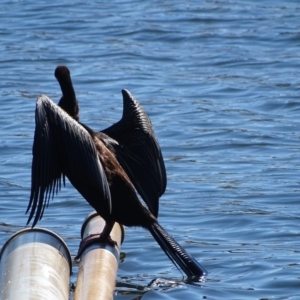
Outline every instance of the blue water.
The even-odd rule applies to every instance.
[[[300,230],[298,213],[300,204],[300,75],[300,1],[195,0],[187,1],[88,1],[2,1],[0,5],[0,64],[0,245],[27,223],[25,212],[29,198],[35,102],[38,94],[46,94],[56,102],[62,94],[53,74],[56,65],[68,65],[80,104],[82,122],[97,130],[104,128],[117,121],[122,113],[121,89],[127,88],[135,95],[150,116],[164,155],[168,178],[167,190],[160,200],[160,223],[210,272],[204,283],[188,284],[184,277],[171,263],[147,231],[137,228],[127,228],[122,250],[124,259],[120,262],[114,299],[292,299],[300,299],[299,284]],[[50,205],[38,225],[54,231],[65,239],[73,256],[77,253],[82,222],[91,209],[71,185],[67,184]],[[77,267],[74,265],[71,281],[76,284]]]

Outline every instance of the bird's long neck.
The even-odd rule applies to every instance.
[[[79,110],[78,103],[77,101],[75,92],[71,80],[66,80],[68,81],[60,82],[59,81],[62,92],[63,95],[60,100],[58,104],[61,108],[65,110],[68,114],[76,120],[78,121],[79,119]]]

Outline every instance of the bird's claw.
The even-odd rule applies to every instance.
[[[117,246],[117,242],[113,240],[109,235],[106,239],[106,237],[102,237],[101,234],[91,234],[82,240],[80,243],[78,252],[75,258],[75,260],[79,260],[82,254],[87,247],[93,244],[101,243],[105,243],[113,247]]]

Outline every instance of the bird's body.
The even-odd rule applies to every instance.
[[[117,160],[115,155],[105,145],[98,135],[91,131],[89,132],[93,138],[99,158],[102,164],[110,189],[110,193],[112,205],[111,215],[110,218],[126,226],[140,226],[146,228],[155,218],[139,200],[136,194],[134,187],[126,173]],[[98,200],[96,203],[90,203],[93,208],[101,215],[101,204]]]

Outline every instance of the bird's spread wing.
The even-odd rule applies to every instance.
[[[49,201],[61,187],[61,178],[67,176],[71,183],[94,208],[100,203],[104,213],[110,214],[111,210],[111,202],[109,188],[106,176],[98,156],[93,139],[86,129],[66,113],[46,96],[42,95],[37,100],[35,116],[36,126],[34,137],[33,149],[31,193],[27,211],[31,210],[28,220],[28,224],[34,216],[33,227],[42,218],[45,207],[48,205]]]
[[[122,90],[123,100],[123,115],[120,121],[98,134],[102,134],[103,140],[110,149],[113,149],[120,163],[130,178],[133,184],[141,196],[148,206],[151,212],[156,216],[158,215],[159,197],[165,192],[167,179],[166,178],[166,172],[162,154],[150,120],[148,116],[139,103],[128,90]],[[103,137],[103,133],[115,140],[115,142],[108,138]]]

